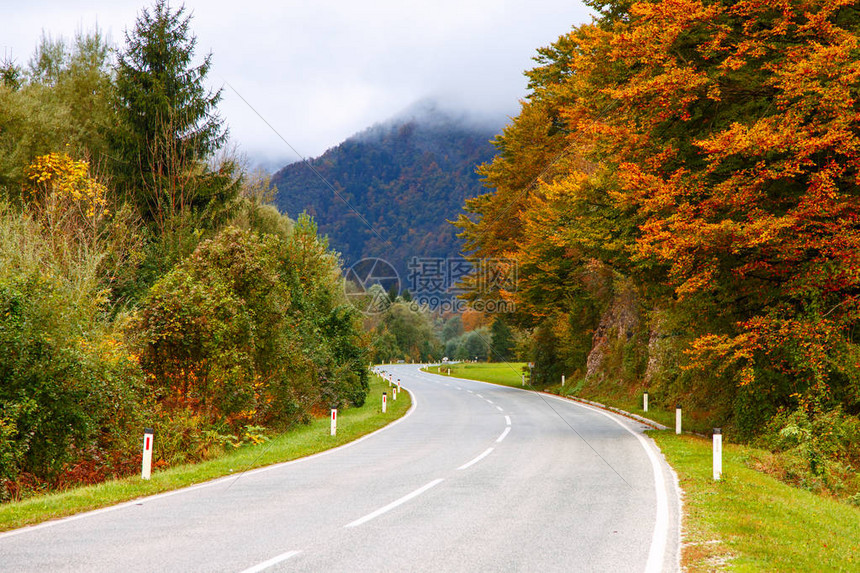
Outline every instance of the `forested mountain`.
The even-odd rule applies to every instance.
[[[439,257],[458,256],[461,246],[456,229],[446,221],[455,218],[465,200],[482,193],[482,185],[475,171],[477,165],[491,159],[494,151],[490,140],[501,126],[490,126],[456,117],[426,102],[383,124],[376,125],[352,137],[309,162],[313,170],[303,161],[286,166],[273,176],[272,182],[279,190],[275,201],[281,211],[294,217],[305,210],[316,219],[321,234],[328,235],[331,247],[343,254],[345,267],[367,257],[380,257],[394,264],[403,279],[410,257]],[[323,182],[314,171],[318,172],[332,187]]]

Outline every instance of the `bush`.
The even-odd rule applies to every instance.
[[[59,281],[32,275],[0,279],[0,347],[4,348],[0,361],[0,439],[0,480],[15,480],[22,471],[44,479],[55,479],[66,464],[80,452],[99,446],[122,443],[126,427],[134,420],[137,385],[140,378],[137,365],[110,333],[93,321],[88,309],[81,309]]]
[[[771,460],[768,470],[772,473],[779,473],[781,478],[796,485],[815,491],[826,491],[839,495],[857,494],[860,489],[858,474],[860,467],[860,419],[844,414],[840,408],[821,410],[803,404],[794,410],[782,409],[771,419],[764,433],[758,440],[759,444],[781,455],[780,459]]]
[[[68,156],[55,154],[34,163],[34,169],[41,165],[37,188],[29,190],[27,212],[19,212],[0,201],[0,349],[0,500],[18,496],[22,491],[60,485],[71,480],[91,481],[100,476],[118,474],[136,455],[138,432],[128,430],[140,420],[142,373],[135,359],[128,351],[117,323],[123,315],[109,306],[111,277],[105,261],[124,259],[134,238],[115,229],[105,209],[104,189],[86,175],[86,163],[72,161]]]
[[[225,424],[234,429],[250,424],[285,426],[304,419],[315,407],[339,407],[346,403],[361,405],[367,392],[367,382],[354,309],[337,304],[336,287],[327,249],[313,249],[315,239],[303,234],[288,240],[229,227],[212,239],[202,242],[192,256],[159,280],[145,299],[134,328],[140,333],[142,366],[161,406],[168,412],[187,409],[203,416],[207,424]]]

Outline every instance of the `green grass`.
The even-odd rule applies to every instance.
[[[445,375],[450,367],[450,376],[522,388],[522,375],[527,363],[520,362],[516,363],[462,363],[454,364],[449,367],[438,367],[434,366],[423,369],[423,371]],[[612,396],[586,396],[581,394],[580,389],[581,385],[571,379],[563,388],[560,383],[552,386],[535,388],[529,385],[527,375],[526,380],[526,388],[538,390],[564,396],[576,396],[599,402],[605,405],[622,409],[628,412],[642,416],[658,422],[664,425],[674,427],[674,407],[671,411],[662,409],[656,404],[650,403],[648,413],[642,410],[641,396],[634,398],[627,398]],[[704,432],[705,427],[693,429]],[[686,427],[693,421],[687,420]]]
[[[303,457],[345,444],[378,429],[403,416],[412,404],[408,393],[401,394],[395,402],[389,398],[386,414],[381,413],[381,396],[383,391],[388,391],[388,383],[372,375],[369,395],[364,407],[347,409],[338,413],[337,436],[330,436],[330,422],[328,417],[317,419],[257,446],[245,446],[224,456],[205,462],[180,466],[153,473],[150,481],[132,477],[30,498],[20,501],[0,505],[0,531],[12,529],[111,505],[141,497],[181,488],[231,474],[237,474],[247,470]]]
[[[786,484],[749,467],[749,461],[766,456],[767,452],[743,446],[723,444],[723,479],[717,483],[712,480],[712,441],[686,434],[679,436],[670,431],[650,432],[677,473],[684,496],[684,548],[682,554],[683,566],[690,572],[719,571],[778,571],[782,572],[845,571],[860,571],[860,509]],[[505,364],[458,364],[451,367],[452,376],[520,387],[522,363],[515,363],[512,368]],[[674,428],[674,408],[665,409],[652,402],[647,413],[642,410],[641,396],[629,397],[622,395],[588,395],[582,397],[649,418]],[[562,388],[561,384],[540,390],[564,395],[579,394],[579,384],[570,384]],[[708,429],[688,417],[684,421],[685,429],[704,432]],[[436,367],[425,369],[435,373]]]
[[[685,534],[684,565],[691,571],[711,571],[715,570],[800,572],[823,571],[860,571],[860,509],[785,484],[767,475],[749,468],[746,462],[752,457],[766,453],[752,448],[727,444],[723,451],[723,478],[715,483],[712,478],[712,448],[710,440],[687,435],[676,436],[673,431],[651,433],[677,474],[684,492]]]
[[[651,398],[648,413],[642,409],[643,404],[641,394],[631,396],[622,390],[614,394],[583,392],[581,381],[568,380],[564,387],[559,384],[541,387],[531,387],[526,376],[526,388],[568,397],[578,397],[593,401],[650,419],[668,427],[675,427],[675,412],[674,405],[664,406]],[[488,382],[514,387],[522,387],[522,375],[527,363],[521,362],[513,363],[459,363],[446,367],[441,367],[441,374],[446,375],[447,369],[450,368],[450,376]],[[683,430],[709,435],[712,429],[710,425],[701,420],[696,419],[689,411],[684,411]],[[439,374],[439,366],[425,367],[424,371]]]
[[[432,367],[424,368],[423,371],[445,375],[450,369],[450,375],[454,377],[489,382],[502,385],[522,387],[522,378],[524,363],[458,363],[445,367]]]
[[[543,390],[553,393],[569,396],[574,396],[597,402],[610,407],[617,408],[636,415],[652,420],[672,429],[675,425],[675,408],[674,404],[663,405],[658,402],[651,396],[647,413],[643,409],[643,398],[641,393],[631,396],[623,388],[614,393],[581,391],[572,392],[569,388],[561,389],[558,385]],[[682,425],[684,432],[689,432],[710,435],[714,425],[688,409],[683,409],[682,414]]]

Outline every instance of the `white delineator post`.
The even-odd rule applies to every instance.
[[[682,434],[682,409],[680,404],[676,404],[676,415],[675,434]]]
[[[714,428],[713,433],[713,477],[714,481],[718,481],[721,479],[722,467],[722,436],[720,428]]]
[[[335,436],[336,435],[337,427],[337,409],[332,409],[331,412],[331,436]]]
[[[146,480],[150,479],[151,475],[152,454],[154,438],[154,431],[150,428],[145,428],[144,433],[141,478]]]
[[[522,374],[522,386],[525,386],[525,376],[526,375]]]
[[[386,413],[387,409],[387,393],[383,391],[382,398],[382,413]]]
[[[397,388],[396,386],[392,388],[392,399],[396,401],[397,397]]]
[[[643,410],[644,412],[648,412],[648,405],[649,395],[647,389],[643,394]]]
[[[561,386],[564,387],[565,383],[565,375],[562,375],[561,380]]]

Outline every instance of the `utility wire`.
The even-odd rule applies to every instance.
[[[579,143],[582,136],[581,130],[566,147],[560,152],[507,204],[500,214],[486,221],[482,221],[484,229],[478,236],[477,241],[483,239],[490,231],[490,226],[500,220],[518,203],[520,199],[532,189],[545,174],[567,155],[571,149]],[[625,484],[632,487],[598,451],[553,407],[529,381],[528,387],[537,394],[546,405],[618,476]],[[596,119],[603,118],[610,109],[619,103],[616,99],[606,104],[602,110],[597,114]],[[494,352],[498,358],[498,352],[493,349],[491,345],[479,332],[475,331],[491,352]],[[513,371],[521,375],[507,360],[500,360]]]
[[[320,181],[358,217],[367,227],[374,234],[385,244],[389,246],[393,249],[394,247],[391,242],[384,238],[347,200],[303,155],[278,132],[278,130],[243,97],[227,80],[222,77],[224,84],[232,90],[248,107],[252,111],[267,125],[276,136],[288,146],[303,163],[306,166],[318,177]],[[225,491],[231,487],[238,479],[248,471],[253,468],[256,463],[271,447],[271,442],[240,472],[236,475],[234,480],[231,480]]]
[[[531,383],[531,378],[526,386],[543,401],[545,405],[575,433],[592,451],[596,455],[628,486],[632,488],[631,484],[625,480],[617,470],[587,441],[568,421]],[[474,331],[485,344],[490,351],[500,358],[499,353],[493,349],[489,341],[479,332],[476,330]],[[507,361],[503,359],[500,361],[513,371],[524,376],[521,372],[518,372],[514,366]]]
[[[307,158],[306,158],[278,132],[272,124],[264,117],[227,81],[223,80],[226,85],[271,129],[273,133],[291,149],[295,154],[320,180],[339,199],[362,221],[372,233],[384,243],[394,249],[393,244],[382,236],[361,214],[357,209],[353,207],[345,197],[340,193],[336,189],[312,164]]]

